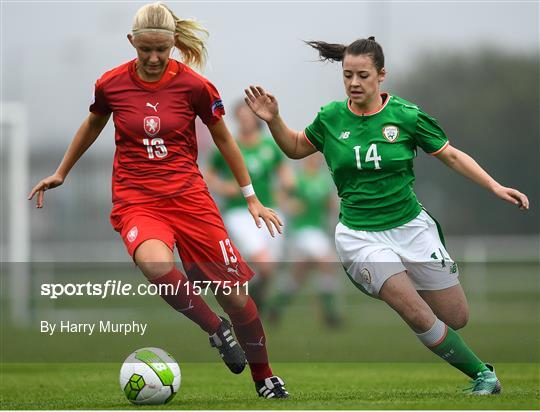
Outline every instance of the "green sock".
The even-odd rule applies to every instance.
[[[336,317],[336,310],[335,297],[333,293],[324,292],[320,292],[320,297],[322,304],[324,315],[327,317]]]
[[[446,325],[438,319],[429,331],[417,335],[422,342],[433,352],[447,362],[473,379],[477,377],[477,373],[489,370],[486,366],[466,344],[457,332]]]

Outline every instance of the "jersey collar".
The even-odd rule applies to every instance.
[[[167,84],[181,71],[181,67],[176,60],[170,58],[166,69],[160,80],[153,82],[144,81],[136,72],[136,59],[134,59],[129,66],[129,72],[131,77],[134,82],[145,89],[153,91],[159,89]]]
[[[361,116],[359,117],[367,116],[371,116],[380,113],[386,107],[392,96],[388,93],[386,92],[382,92],[380,97],[383,97],[384,101],[383,105],[381,107],[374,111],[365,113],[360,113],[355,111],[352,106],[351,103],[350,99],[347,99],[347,106],[349,111],[356,116]]]

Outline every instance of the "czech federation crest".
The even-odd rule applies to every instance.
[[[399,134],[399,128],[396,126],[392,125],[388,125],[384,127],[383,128],[382,133],[385,138],[390,142],[392,143],[398,138]]]
[[[137,226],[133,226],[129,231],[127,235],[127,240],[131,243],[137,238],[138,234],[138,230]]]
[[[144,129],[147,135],[151,137],[155,136],[159,131],[160,129],[160,118],[157,116],[148,116],[144,118]]]

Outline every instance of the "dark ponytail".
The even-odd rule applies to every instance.
[[[336,44],[328,43],[320,41],[306,41],[305,43],[310,46],[317,50],[318,50],[320,59],[322,61],[330,61],[334,62],[343,60],[347,46],[340,44]]]
[[[334,62],[339,61],[343,61],[344,57],[348,54],[356,56],[365,54],[371,57],[376,68],[379,72],[384,67],[385,61],[384,54],[381,46],[376,41],[374,36],[371,36],[366,39],[358,39],[347,46],[340,44],[333,44],[320,41],[309,41],[304,43],[319,51],[320,61],[330,61]]]

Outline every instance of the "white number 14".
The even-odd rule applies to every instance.
[[[371,144],[368,149],[366,154],[365,161],[366,163],[370,161],[374,162],[374,166],[375,170],[381,169],[379,162],[381,161],[381,156],[379,156],[377,152],[377,148],[376,144]],[[356,159],[356,165],[358,170],[362,170],[362,164],[360,156],[360,152],[361,146],[354,146],[355,155]]]

